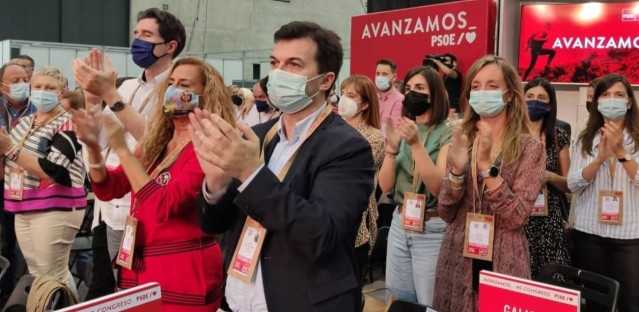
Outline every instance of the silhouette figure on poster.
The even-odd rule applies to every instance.
[[[548,57],[544,71],[546,75],[550,68],[550,64],[556,53],[556,51],[552,49],[547,49],[543,48],[544,43],[548,42],[548,32],[550,29],[550,24],[551,23],[547,22],[543,31],[534,33],[528,40],[526,51],[529,49],[531,50],[531,58],[530,63],[524,74],[523,79],[525,81],[532,70],[535,66],[537,59],[539,55],[548,55]]]

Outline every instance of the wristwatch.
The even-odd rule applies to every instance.
[[[122,101],[118,101],[111,106],[108,107],[112,110],[110,111],[116,112],[120,111],[124,109],[125,105]]]
[[[499,168],[493,166],[489,169],[484,171],[479,172],[482,178],[497,177],[499,174]]]
[[[626,153],[624,157],[622,158],[618,158],[618,161],[621,163],[623,163],[627,161],[632,160],[631,154],[630,153]]]

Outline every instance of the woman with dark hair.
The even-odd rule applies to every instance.
[[[593,106],[596,110],[591,111],[586,127],[579,135],[575,150],[579,152],[573,155],[568,178],[568,186],[572,192],[578,195],[575,210],[575,221],[573,235],[573,260],[576,267],[610,277],[620,282],[619,311],[639,311],[639,268],[639,211],[635,208],[639,200],[639,177],[637,173],[639,154],[639,111],[636,98],[627,79],[619,74],[609,74],[601,78],[595,89]]]
[[[368,77],[361,75],[354,75],[347,78],[342,82],[340,87],[342,96],[339,100],[338,105],[338,112],[346,121],[350,125],[359,131],[371,146],[376,172],[380,169],[384,156],[384,139],[381,132],[379,101],[374,83]],[[363,213],[355,244],[355,249],[357,261],[361,274],[368,257],[368,253],[375,240],[377,232],[377,220],[378,216],[377,205],[374,189],[372,189],[369,199],[368,207]],[[374,186],[377,185],[378,175],[376,173]]]
[[[566,180],[570,163],[569,149],[570,139],[567,133],[563,129],[556,127],[557,103],[555,91],[548,79],[536,78],[525,85],[524,89],[529,115],[531,133],[544,143],[546,152],[546,171],[544,177],[545,184],[538,196],[525,229],[529,244],[531,271],[531,277],[535,278],[543,266],[548,263],[570,264],[566,233],[563,226],[563,219],[567,217],[567,212],[565,192],[569,192]]]
[[[438,198],[438,209],[441,217],[448,225],[438,261],[434,303],[434,308],[443,311],[478,311],[478,285],[480,270],[487,270],[523,278],[530,278],[529,253],[528,243],[523,229],[542,184],[545,168],[545,155],[542,143],[530,134],[528,112],[519,77],[514,67],[502,57],[487,55],[475,61],[469,70],[461,98],[469,104],[462,122],[454,129],[447,160],[446,179],[442,180]]]
[[[405,97],[403,103],[403,118],[398,122],[397,129],[389,118],[386,122],[385,158],[380,172],[379,185],[384,193],[394,189],[394,201],[399,204],[394,213],[388,240],[386,272],[386,285],[398,298],[428,305],[432,305],[435,277],[435,267],[447,224],[439,216],[437,210],[437,197],[443,177],[451,132],[447,125],[447,118],[449,109],[448,100],[442,79],[436,71],[429,67],[417,67],[410,70],[405,77]]]

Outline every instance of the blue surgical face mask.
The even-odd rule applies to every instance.
[[[507,91],[497,90],[480,90],[476,91],[470,91],[469,103],[472,108],[476,113],[482,117],[493,117],[499,114],[504,108],[506,104],[503,100],[503,94]]]
[[[312,98],[319,94],[319,90],[311,96],[306,95],[306,85],[308,81],[311,81],[323,75],[321,74],[308,80],[305,76],[299,75],[277,69],[273,69],[269,74],[269,80],[267,86],[269,96],[274,106],[283,112],[289,114],[295,113],[302,110],[312,103]]]
[[[10,92],[8,95],[10,98],[16,101],[21,102],[25,100],[29,95],[30,85],[27,83],[18,83],[10,84],[2,83],[10,87]]]
[[[614,121],[618,120],[622,118],[626,115],[628,109],[627,107],[628,99],[618,98],[606,98],[598,100],[598,110],[602,115],[604,117],[610,120]]]
[[[527,103],[529,114],[529,116],[530,120],[534,122],[542,119],[547,115],[550,110],[551,109],[549,104],[538,100],[528,100]]]
[[[375,79],[375,83],[377,87],[380,91],[385,91],[389,89],[390,87],[390,80],[388,77],[380,76],[376,76]]]
[[[170,85],[167,89],[164,96],[163,107],[163,111],[165,115],[171,118],[183,116],[188,115],[188,113],[193,112],[195,108],[199,107],[199,96],[192,92],[180,89]]]
[[[36,107],[38,111],[45,113],[49,112],[59,104],[58,95],[55,93],[41,90],[31,91],[30,102]]]
[[[263,100],[255,100],[255,102],[256,108],[258,112],[266,112],[269,108],[270,107],[267,101]]]
[[[130,51],[132,55],[132,59],[136,65],[142,68],[147,68],[151,66],[160,58],[169,54],[167,53],[159,57],[155,56],[153,52],[156,45],[165,43],[167,42],[154,43],[135,38],[131,46]]]

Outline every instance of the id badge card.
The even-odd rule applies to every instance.
[[[492,261],[494,232],[494,216],[468,212],[467,216],[464,243],[463,256],[470,258],[488,261]]]
[[[116,260],[116,264],[117,264],[128,269],[132,268],[134,253],[135,244],[138,221],[135,217],[131,216],[127,216],[125,224],[124,232]]]
[[[9,198],[16,200],[22,200],[24,188],[24,170],[21,168],[11,168],[9,171]]]
[[[599,193],[598,205],[599,219],[599,223],[605,224],[616,225],[622,225],[623,209],[623,191],[615,191],[601,190]]]
[[[423,231],[425,209],[426,203],[426,196],[423,194],[418,194],[409,192],[405,192],[404,197],[402,213],[402,225],[403,229],[408,230],[419,232]]]
[[[540,192],[536,198],[531,211],[530,216],[548,216],[548,194],[547,189],[544,185],[540,191]]]
[[[246,220],[227,273],[247,283],[251,283],[263,244],[267,230],[256,221],[249,217]]]

